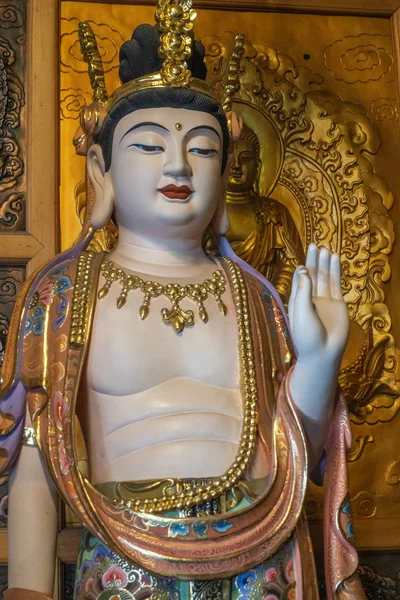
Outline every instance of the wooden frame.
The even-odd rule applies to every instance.
[[[257,11],[258,12],[287,12],[348,15],[353,15],[383,17],[391,17],[396,11],[400,9],[400,0],[195,0],[195,7],[203,7],[208,9]],[[127,0],[102,0],[103,3],[109,3],[147,5],[154,5],[154,0],[141,0],[137,1]],[[83,2],[97,2],[100,0],[76,0]]]

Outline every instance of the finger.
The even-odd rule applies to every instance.
[[[341,286],[341,269],[340,258],[338,254],[334,253],[331,257],[330,272],[330,280],[331,294],[332,298],[337,299],[342,299],[343,296]]]
[[[317,287],[317,282],[318,260],[318,255],[319,253],[317,245],[313,243],[311,243],[308,248],[307,252],[306,265],[308,271],[311,277],[314,293],[316,293]]]
[[[296,323],[293,322],[294,335],[302,335],[305,323],[308,319],[307,316],[314,312],[314,309],[312,297],[312,282],[311,277],[306,270],[300,274],[298,287],[295,300],[294,315],[295,315]]]
[[[298,288],[299,280],[301,272],[307,272],[304,266],[298,266],[295,271],[293,277],[292,283],[291,292],[288,305],[289,318],[289,322],[293,324],[293,315],[295,299]]]
[[[328,249],[322,248],[319,253],[318,269],[317,284],[316,295],[323,297],[330,297],[331,292],[330,281],[330,267],[331,255]]]

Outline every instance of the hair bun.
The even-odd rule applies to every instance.
[[[120,50],[120,63],[119,74],[121,82],[125,83],[137,78],[160,70],[162,65],[162,61],[158,54],[160,39],[158,30],[154,27],[148,24],[141,24],[134,31],[131,40],[124,42]]]
[[[162,60],[159,56],[158,51],[160,44],[160,34],[157,27],[147,24],[142,24],[135,29],[130,40],[123,43],[119,55],[120,59],[119,76],[122,83],[124,84],[136,78],[160,71],[162,67]],[[192,45],[192,56],[188,62],[188,66],[191,72],[193,77],[205,80],[207,74],[207,70],[204,60],[205,49],[202,43],[198,41],[194,41]]]

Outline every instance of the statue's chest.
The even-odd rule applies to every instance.
[[[206,324],[201,321],[196,304],[184,298],[179,304],[183,310],[193,309],[195,321],[193,326],[186,326],[181,333],[175,333],[173,325],[164,323],[161,312],[164,308],[171,308],[170,302],[164,296],[151,300],[150,312],[143,321],[140,317],[140,309],[143,299],[141,292],[133,292],[129,294],[125,306],[118,310],[116,306],[117,292],[111,289],[109,295],[97,303],[94,315],[86,371],[88,388],[107,394],[116,395],[125,395],[137,393],[177,377],[187,377],[207,384],[231,389],[239,387],[239,362],[235,312],[233,306],[229,307],[227,317],[221,313],[214,298],[210,298],[204,303],[209,319]],[[227,292],[224,296],[224,301],[229,305]]]

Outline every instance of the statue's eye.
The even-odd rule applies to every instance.
[[[214,149],[207,149],[197,148],[193,148],[188,151],[191,153],[197,154],[203,156],[209,156],[213,154],[218,154],[218,152]]]
[[[133,144],[130,146],[132,146],[136,147],[145,152],[151,153],[160,152],[164,152],[164,150],[161,146],[157,146],[141,144]]]

